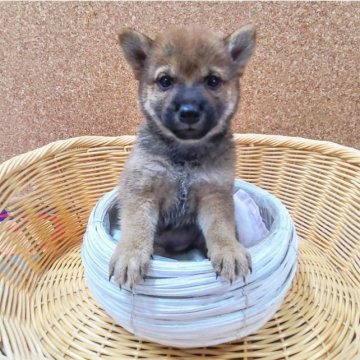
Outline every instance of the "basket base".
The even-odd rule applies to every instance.
[[[62,359],[111,357],[124,359],[141,357],[162,358],[172,357],[188,359],[224,353],[230,358],[229,353],[234,352],[237,358],[256,358],[261,357],[301,359],[320,358],[353,359],[359,351],[359,335],[351,324],[359,323],[359,301],[347,274],[339,270],[327,259],[316,245],[302,240],[299,246],[298,270],[290,290],[281,308],[275,315],[259,332],[239,341],[210,348],[185,350],[168,348],[163,346],[138,340],[131,334],[114,323],[110,317],[97,305],[86,285],[80,253],[80,246],[73,249],[57,260],[51,269],[43,275],[39,282],[33,298],[33,323],[44,352],[56,358]]]

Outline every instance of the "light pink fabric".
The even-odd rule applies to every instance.
[[[239,237],[239,241],[246,247],[250,247],[258,242],[268,235],[269,231],[267,230],[260,214],[259,208],[253,199],[244,191],[245,190],[240,189],[233,196],[235,208],[235,220]]]

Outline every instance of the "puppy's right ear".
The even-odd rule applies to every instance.
[[[153,41],[148,37],[138,32],[131,29],[126,29],[119,34],[119,41],[124,53],[126,59],[131,66],[135,76],[139,80],[141,72],[144,67],[145,62],[149,54]]]

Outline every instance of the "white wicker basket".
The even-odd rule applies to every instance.
[[[253,273],[248,276],[245,283],[240,278],[231,285],[220,278],[216,279],[211,263],[206,259],[199,261],[167,261],[163,258],[152,259],[146,282],[140,284],[131,292],[127,289],[119,290],[115,283],[108,280],[108,264],[116,243],[110,233],[113,222],[114,205],[117,200],[116,189],[104,195],[93,210],[90,216],[82,248],[82,255],[87,283],[96,300],[116,322],[140,338],[170,346],[185,347],[209,346],[235,340],[257,331],[273,316],[280,306],[290,286],[296,270],[297,238],[293,223],[286,209],[279,200],[267,192],[246,182],[236,181],[235,188],[241,188],[250,195],[259,207],[262,218],[270,231],[267,237],[249,249],[253,263]]]

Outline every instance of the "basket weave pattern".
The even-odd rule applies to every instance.
[[[228,359],[356,359],[360,357],[360,151],[330,143],[276,136],[254,135],[236,135],[237,153],[236,176],[264,188],[280,198],[290,211],[300,237],[298,272],[285,302],[273,318],[257,333],[239,341],[214,347],[182,350],[169,348],[138,340],[113,322],[94,301],[85,283],[80,254],[80,247],[89,214],[99,197],[114,187],[134,141],[134,137],[83,137],[57,142],[7,161],[0,166],[0,210],[6,209],[8,217],[0,223],[0,358],[19,359],[49,359],[143,358],[147,359],[168,358],[187,359],[205,357]]]

